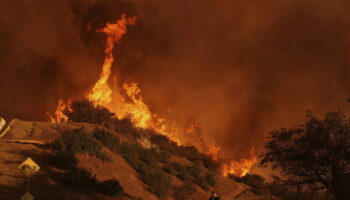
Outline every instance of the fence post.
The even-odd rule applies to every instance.
[[[297,199],[300,200],[300,184],[298,182],[297,187]]]
[[[244,192],[245,194],[245,200],[247,200],[247,188],[246,187]]]
[[[272,195],[273,191],[273,185],[271,185],[270,188],[270,200],[273,200],[273,193]]]

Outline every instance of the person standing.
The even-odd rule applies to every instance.
[[[210,196],[209,200],[219,200],[222,198],[220,197],[219,197],[215,191],[213,191],[211,197]]]

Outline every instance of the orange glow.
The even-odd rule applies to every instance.
[[[64,122],[68,121],[68,117],[64,114],[64,110],[68,109],[69,111],[70,109],[70,103],[68,103],[68,106],[61,98],[60,100],[59,98],[58,103],[55,113],[54,111],[54,114],[50,114],[47,110],[46,113],[48,117],[49,117],[51,122],[60,123],[60,122]]]
[[[249,172],[255,163],[256,164],[258,160],[255,154],[255,148],[253,147],[250,152],[250,158],[248,159],[243,159],[238,162],[236,161],[232,161],[228,164],[224,164],[223,167],[223,173],[226,177],[227,176],[231,174],[241,177],[244,176],[249,173]]]

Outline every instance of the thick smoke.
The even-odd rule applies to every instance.
[[[183,127],[187,127],[193,122],[199,122],[206,139],[219,145],[228,157],[238,159],[246,156],[253,145],[259,149],[266,133],[281,126],[293,126],[302,122],[305,111],[309,109],[318,114],[337,109],[349,110],[347,99],[350,95],[349,41],[350,5],[347,1],[337,0],[288,0],[284,1],[274,0],[259,1],[233,0],[166,0],[130,1],[106,0],[71,0],[51,1],[3,0],[0,7],[0,49],[1,89],[0,115],[10,118],[19,118],[29,120],[44,120],[46,109],[53,109],[58,98],[83,97],[97,80],[103,60],[103,35],[94,31],[108,22],[116,21],[123,12],[138,16],[138,24],[130,29],[115,51],[116,61],[113,67],[114,74],[118,74],[119,81],[138,81],[144,98],[153,111],[165,115]]]

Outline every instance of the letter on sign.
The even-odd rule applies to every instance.
[[[19,169],[28,177],[29,177],[38,171],[39,171],[40,168],[30,157],[28,158],[21,164],[20,163]]]

